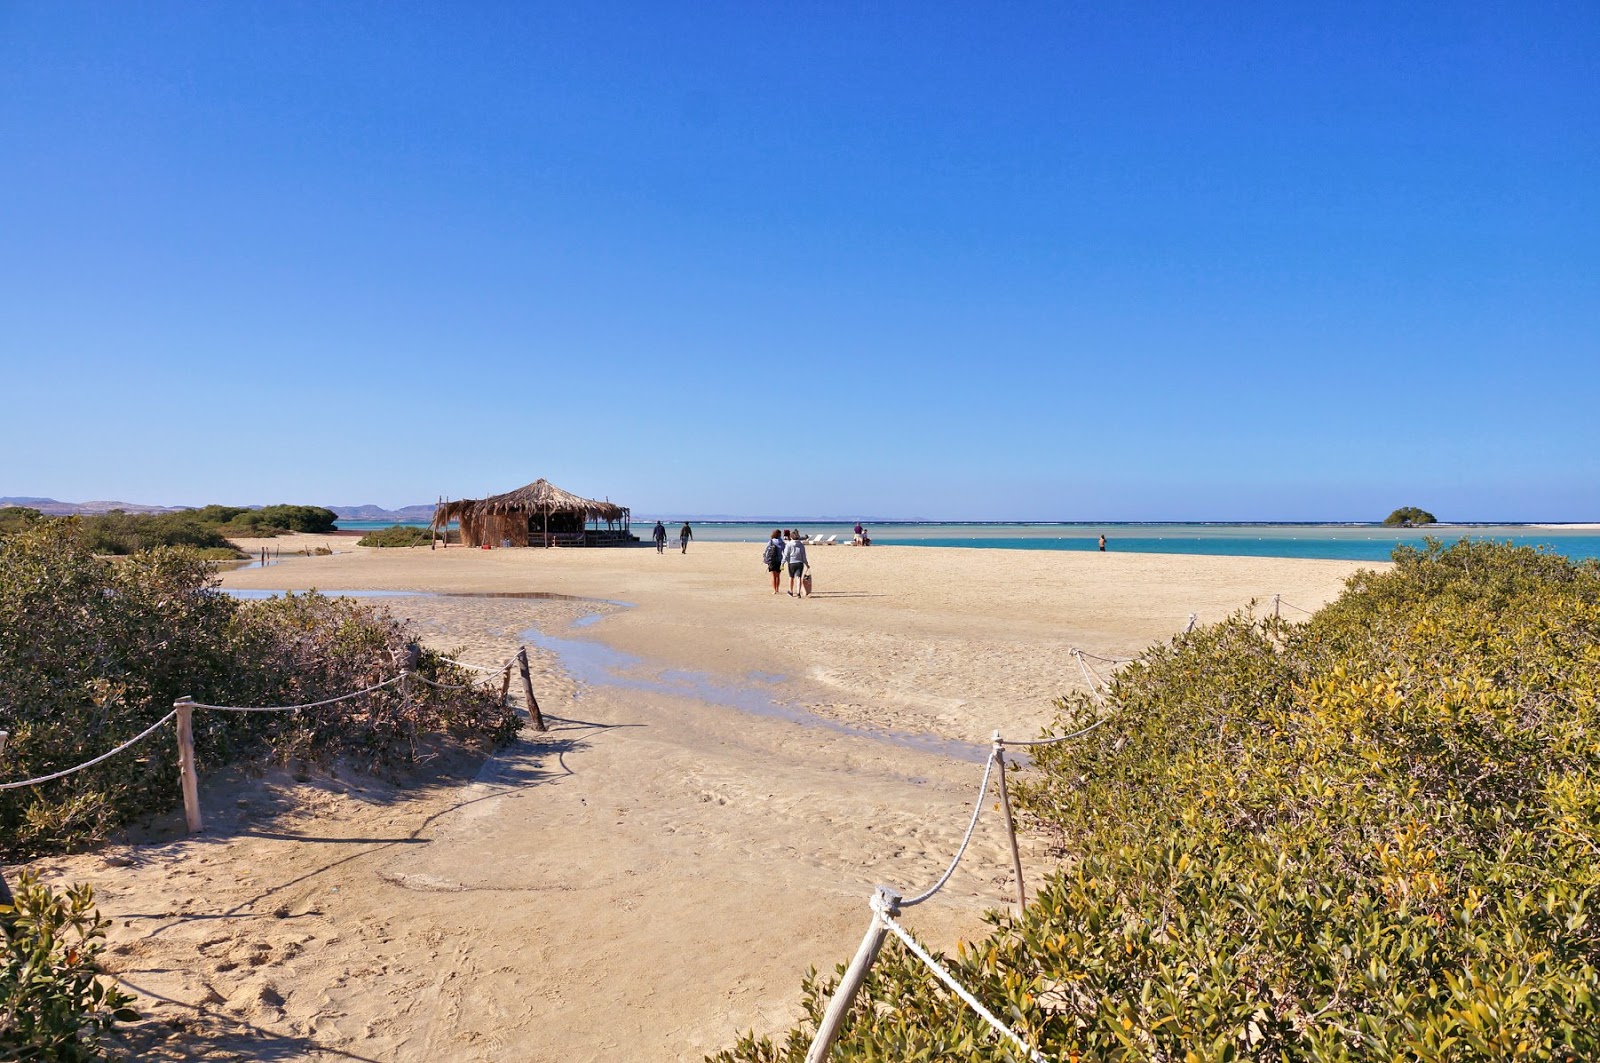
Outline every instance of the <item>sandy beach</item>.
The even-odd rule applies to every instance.
[[[108,963],[170,1039],[153,1038],[151,1058],[384,1060],[697,1060],[746,1030],[776,1034],[797,1019],[800,976],[847,960],[865,928],[874,883],[917,889],[936,878],[961,837],[990,733],[1032,738],[1052,718],[1051,698],[1084,685],[1069,648],[1126,657],[1185,628],[1281,594],[1287,616],[1330,600],[1362,563],[1268,558],[899,547],[812,548],[817,596],[803,602],[771,591],[757,544],[692,543],[687,554],[650,549],[370,550],[315,535],[270,541],[284,559],[223,574],[227,588],[407,591],[382,603],[417,624],[431,646],[489,665],[528,645],[536,694],[551,724],[480,764],[434,763],[407,789],[362,777],[202,772],[208,831],[188,839],[176,814],[101,852],[38,862],[50,882],[92,881],[111,927]],[[1015,888],[995,817],[988,816],[950,887],[906,922],[941,949],[983,932],[982,911],[1008,904]],[[1052,867],[1041,842],[1025,839],[1024,866],[1031,879]],[[334,556],[289,556],[327,542]]]

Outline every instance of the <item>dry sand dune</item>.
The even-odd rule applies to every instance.
[[[335,539],[337,553],[226,573],[230,588],[434,591],[384,602],[419,625],[430,644],[487,664],[528,643],[549,732],[533,733],[481,764],[437,763],[405,789],[369,778],[207,775],[208,832],[188,839],[174,816],[106,852],[40,862],[50,881],[93,881],[111,928],[110,966],[172,1037],[146,1045],[152,1058],[472,1061],[701,1058],[749,1028],[774,1033],[796,1019],[800,974],[848,959],[868,921],[866,900],[875,882],[916,889],[936,877],[961,837],[990,731],[1029,738],[1051,719],[1050,698],[1082,684],[1067,648],[1124,656],[1183,628],[1191,611],[1207,622],[1272,593],[1308,609],[1332,597],[1357,564],[1302,560],[881,547],[813,549],[818,595],[807,602],[771,594],[756,545],[696,543],[688,550],[365,550]],[[969,857],[946,890],[907,921],[940,948],[982,932],[981,912],[1007,903],[1014,888],[995,817],[985,817]],[[1041,843],[1026,841],[1023,865],[1035,876],[1051,866]]]

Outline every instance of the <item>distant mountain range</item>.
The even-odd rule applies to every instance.
[[[63,502],[52,498],[7,496],[0,498],[0,507],[17,506],[32,508],[50,516],[90,515],[101,514],[115,510],[140,514],[175,512],[199,508],[190,506],[160,506],[117,501]],[[428,504],[411,505],[392,510],[369,504],[356,506],[325,506],[344,520],[412,522],[431,520],[435,506]],[[259,509],[263,506],[255,505],[246,508]]]

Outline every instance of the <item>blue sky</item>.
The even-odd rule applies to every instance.
[[[1447,519],[1600,520],[1600,5],[1571,4],[576,4],[0,3],[0,352],[9,440],[0,459],[0,494],[165,503],[403,504],[506,490],[539,476],[649,512],[1006,519],[1363,519],[1416,503]]]

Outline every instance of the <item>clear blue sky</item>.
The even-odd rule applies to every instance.
[[[539,477],[648,512],[1016,519],[1363,519],[1416,503],[1447,519],[1600,520],[1600,4],[800,4],[0,3],[0,347],[7,440],[0,454],[0,494],[163,503],[402,504],[497,492]]]

